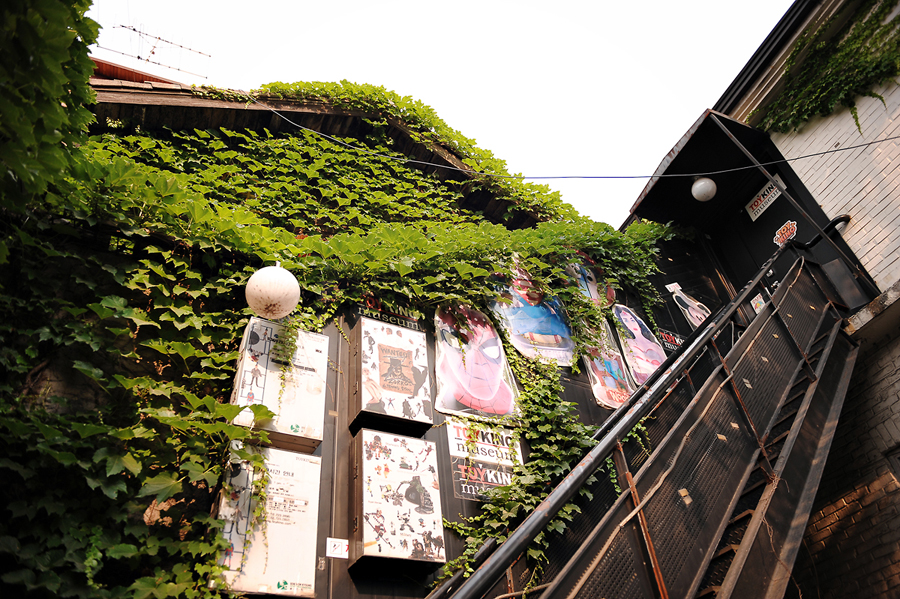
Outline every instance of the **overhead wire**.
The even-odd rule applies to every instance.
[[[286,122],[301,130],[314,134],[346,148],[376,157],[399,161],[405,163],[436,167],[463,173],[502,179],[535,180],[563,180],[567,179],[598,180],[647,179],[672,178],[692,178],[724,174],[797,161],[824,155],[867,147],[872,145],[900,139],[900,135],[846,147],[832,149],[791,158],[787,158],[732,168],[691,173],[640,175],[560,175],[552,176],[507,175],[480,171],[415,159],[384,154],[351,144],[328,134],[306,127],[295,122],[277,110],[260,101],[244,90],[236,90],[253,102],[270,111]]]

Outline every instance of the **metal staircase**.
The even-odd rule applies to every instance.
[[[546,598],[782,597],[786,589],[845,397],[858,348],[842,330],[840,298],[819,266],[800,256],[766,305],[753,309],[751,300],[762,288],[763,273],[785,252],[782,248],[726,308],[687,341],[598,433],[598,444],[467,581],[457,576],[429,597],[497,597],[519,586],[510,568],[553,515],[578,492],[610,456],[616,465],[616,482],[603,474],[588,485],[593,499],[580,501],[582,512],[551,544],[541,586],[527,596]],[[639,422],[645,431],[643,443],[622,441]],[[496,583],[505,572],[509,582]]]

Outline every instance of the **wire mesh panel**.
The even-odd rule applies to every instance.
[[[618,496],[613,483],[610,478],[610,474],[602,470],[598,470],[595,474],[597,480],[587,487],[591,496],[590,500],[587,496],[579,497],[575,502],[581,510],[581,515],[569,522],[563,534],[552,534],[549,540],[549,545],[545,552],[548,562],[544,569],[543,580],[551,580],[559,573],[569,560],[576,549],[583,543],[595,526],[615,502]]]
[[[647,437],[647,443],[651,452],[661,445],[663,440],[681,416],[694,395],[688,380],[686,378],[681,380],[675,388],[644,421],[644,425]],[[629,468],[635,474],[646,459],[641,459],[640,464],[632,460],[626,450]]]
[[[801,358],[799,351],[783,325],[777,318],[769,318],[732,368],[733,380],[750,417],[760,434],[767,428],[778,406],[780,399],[792,377]]]
[[[639,485],[642,498],[658,485],[657,489],[647,503],[645,511],[662,575],[671,596],[682,596],[703,559],[707,547],[712,544],[720,525],[730,512],[730,501],[751,463],[756,447],[735,406],[733,394],[727,386],[722,386],[715,394],[703,416],[687,429],[682,448],[668,459],[664,470],[648,477]]]
[[[799,345],[805,349],[816,330],[824,308],[828,301],[826,296],[818,287],[809,271],[805,268],[800,270],[799,276],[792,283],[790,278],[786,277],[784,284],[790,284],[790,292],[786,294],[780,303],[779,312]]]
[[[635,566],[644,560],[629,536],[633,537],[635,531],[629,526],[617,531],[608,550],[574,596],[581,597],[612,599],[632,599],[653,596],[647,594],[648,589],[646,587],[647,577],[638,572]]]

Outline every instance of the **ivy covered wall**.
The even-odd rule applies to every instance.
[[[489,179],[483,187],[540,215],[542,222],[530,229],[510,230],[458,205],[462,183],[440,180],[406,164],[383,131],[384,110],[374,107],[366,136],[345,140],[360,151],[307,132],[279,135],[247,130],[136,131],[127,126],[90,137],[87,128],[91,95],[86,47],[96,37],[96,25],[83,17],[87,2],[45,0],[5,4],[1,83],[30,91],[3,96],[0,208],[0,469],[5,482],[0,488],[0,581],[19,596],[195,597],[219,594],[208,586],[220,571],[215,558],[224,547],[212,511],[230,459],[253,459],[228,443],[256,435],[229,423],[239,409],[228,404],[240,334],[248,316],[242,286],[257,267],[279,261],[299,278],[304,298],[291,319],[300,327],[318,331],[340,311],[372,294],[387,304],[403,304],[430,315],[435,307],[466,303],[483,309],[499,278],[512,275],[513,255],[541,286],[564,300],[581,350],[595,343],[589,330],[605,315],[570,286],[564,267],[587,254],[614,281],[653,301],[654,243],[668,232],[661,226],[639,222],[625,233],[581,217],[546,189]],[[495,537],[531,508],[549,481],[561,477],[586,448],[588,432],[559,398],[558,371],[524,362],[516,366],[524,393],[534,465],[476,527]],[[432,126],[435,137],[481,171],[500,171],[502,163]],[[392,116],[415,127],[435,121],[428,108],[410,102]],[[31,55],[54,70],[44,77],[22,67]],[[336,104],[349,84],[330,88]]]

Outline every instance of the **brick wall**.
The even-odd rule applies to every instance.
[[[842,231],[842,235],[882,290],[900,279],[900,151],[900,139],[864,147],[792,162],[792,166],[829,218],[848,213],[853,218]],[[900,134],[900,86],[892,84],[874,90],[884,97],[885,105],[878,98],[864,97],[858,99],[857,104],[862,134],[857,129],[849,109],[842,109],[828,117],[818,117],[805,125],[799,132],[772,135],[772,139],[785,157],[791,158],[839,148],[845,148]]]
[[[892,472],[884,453],[900,445],[900,337],[895,330],[888,340],[862,346],[841,418],[793,574],[804,598],[827,599],[895,598],[900,596],[900,486]],[[785,597],[798,597],[796,587],[790,585]]]

